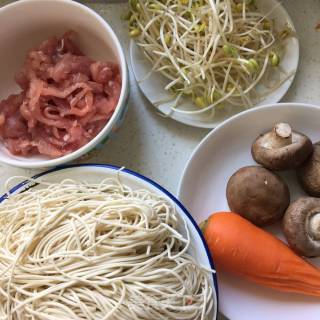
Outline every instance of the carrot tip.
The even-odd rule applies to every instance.
[[[203,234],[205,233],[206,228],[208,224],[208,219],[207,219],[203,221],[199,224],[199,227]]]

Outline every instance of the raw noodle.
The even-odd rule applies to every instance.
[[[177,214],[174,206],[162,197],[146,190],[133,190],[114,179],[106,179],[99,184],[83,183],[67,180],[57,184],[44,183],[40,188],[32,188],[16,195],[12,195],[0,205],[0,320],[31,319],[61,320],[82,319],[136,319],[187,319],[192,320],[209,319],[210,310],[216,307],[213,302],[213,291],[210,279],[210,273],[198,265],[187,252],[190,244],[189,234],[186,238],[177,231],[178,224],[183,223]]]

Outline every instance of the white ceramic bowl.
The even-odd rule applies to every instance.
[[[205,243],[204,239],[196,223],[188,212],[176,198],[161,186],[149,179],[128,169],[123,169],[119,176],[121,182],[133,189],[146,189],[162,196],[172,203],[176,208],[178,214],[182,221],[185,221],[189,231],[190,239],[190,245],[188,253],[195,258],[198,263],[213,270],[214,266],[208,248]],[[97,183],[106,178],[114,178],[118,177],[119,168],[113,166],[101,164],[83,164],[81,165],[74,165],[57,168],[41,173],[34,177],[47,182],[61,182],[61,180],[68,178],[79,181],[85,181],[91,183]],[[40,187],[29,181],[24,181],[13,187],[10,191],[13,194],[21,192],[26,189],[32,187]],[[217,306],[218,289],[217,284],[216,275],[212,274],[213,297],[215,306]],[[214,320],[217,318],[217,307],[212,312],[209,319]],[[184,223],[181,223],[179,231],[186,236],[186,231],[184,227]],[[6,199],[7,195],[0,196],[0,203]]]
[[[51,159],[41,156],[24,157],[11,155],[4,146],[0,144],[0,161],[13,166],[28,168],[36,168],[56,166],[73,160],[87,153],[104,140],[119,126],[125,111],[129,89],[127,68],[124,54],[117,36],[106,21],[92,10],[85,6],[70,0],[21,0],[0,8],[0,41],[1,45],[0,56],[1,65],[0,80],[0,100],[20,90],[14,81],[14,75],[21,69],[28,51],[49,37],[56,35],[60,35],[69,30],[73,30],[79,33],[77,43],[83,52],[91,58],[102,61],[113,61],[120,65],[122,80],[122,88],[118,104],[113,115],[104,128],[97,136],[84,146],[72,153],[56,159]]]

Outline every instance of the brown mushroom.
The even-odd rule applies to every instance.
[[[264,226],[273,223],[282,218],[282,217],[290,202],[290,196],[288,187],[281,177],[274,173],[260,166],[248,166],[240,169],[232,175],[228,182],[226,191],[227,199],[231,211],[239,214],[253,223],[258,226]]]
[[[273,170],[285,170],[297,168],[309,157],[313,150],[312,142],[306,135],[292,130],[289,124],[285,123],[277,123],[272,131],[266,133],[258,137],[254,142],[251,149],[252,156],[256,162],[268,169]]]
[[[320,199],[309,197],[302,197],[290,205],[286,211],[283,221],[283,228],[285,236],[291,248],[299,254],[308,257],[313,257],[320,256]]]
[[[320,142],[314,143],[314,152],[308,160],[304,163],[302,167],[298,169],[297,174],[298,180],[300,184],[305,191],[307,193],[312,196],[320,197]]]

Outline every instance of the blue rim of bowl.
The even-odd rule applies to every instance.
[[[90,163],[86,164],[79,164],[63,165],[53,168],[32,176],[33,180],[38,178],[57,171],[74,168],[81,167],[98,167],[107,168],[113,170],[119,170],[136,177],[150,184],[159,190],[172,200],[183,212],[191,222],[195,228],[197,232],[200,237],[206,252],[207,257],[209,261],[211,268],[215,270],[215,266],[210,252],[205,240],[199,227],[189,212],[177,198],[159,184],[148,178],[143,175],[129,169],[123,168],[116,166],[107,164]],[[24,186],[31,182],[29,180],[25,180],[11,188],[7,193],[3,194],[0,198],[0,203],[1,203],[8,198],[8,194],[13,194]],[[217,303],[217,310],[215,320],[218,316],[219,304],[219,294],[217,277],[216,273],[212,273],[213,283],[214,283],[216,299]],[[30,188],[35,186],[33,184]]]

